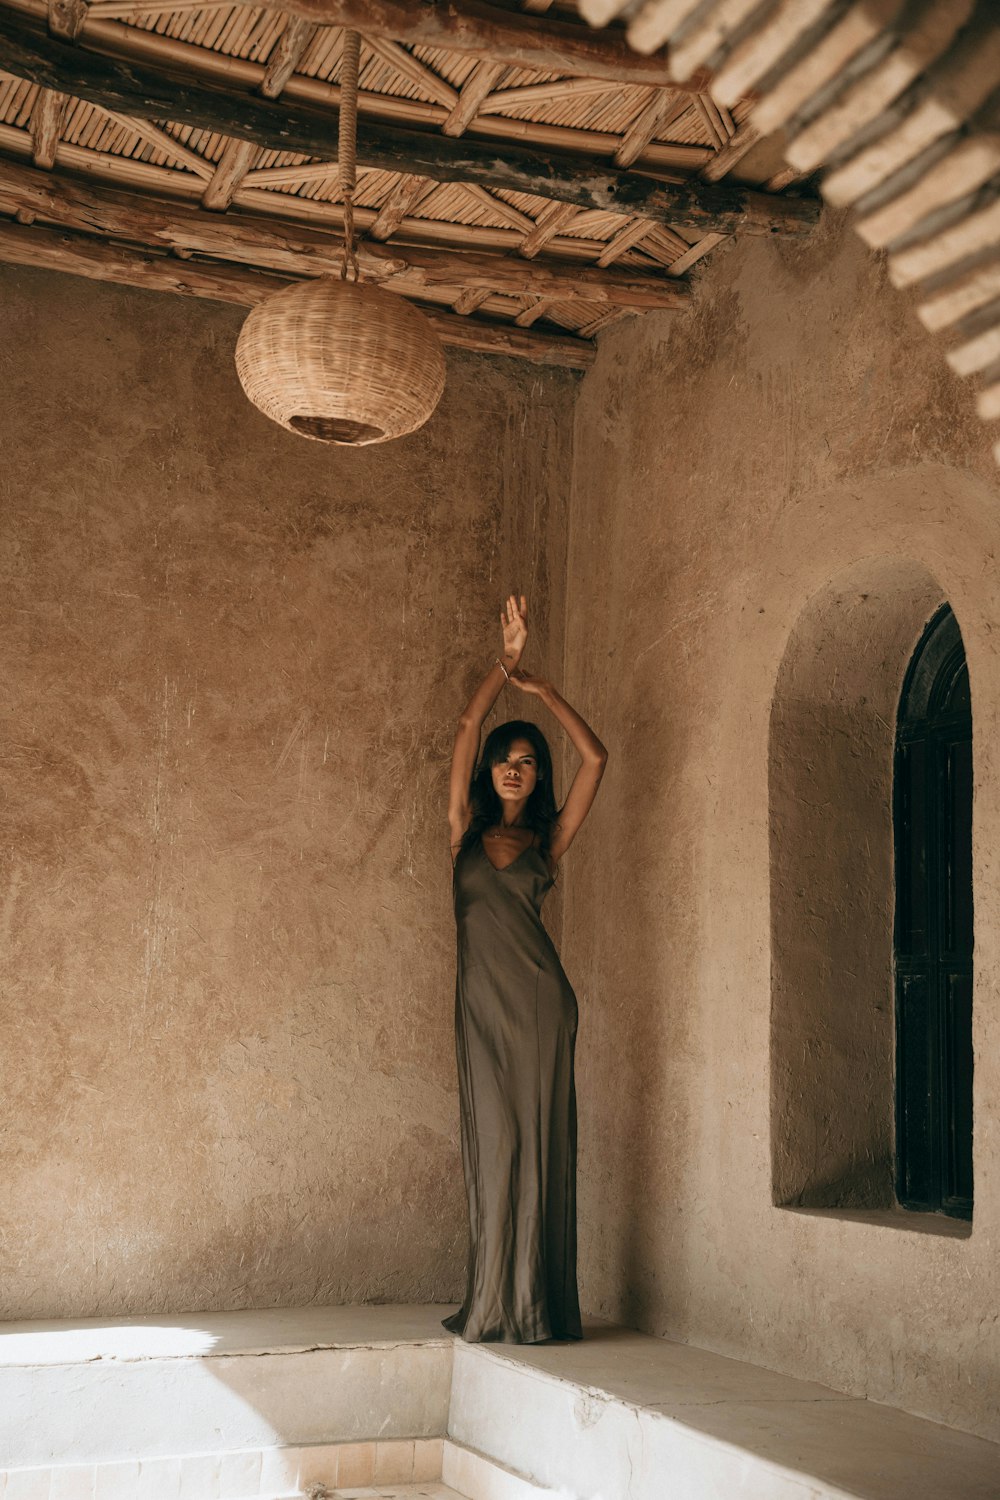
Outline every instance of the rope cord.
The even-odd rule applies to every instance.
[[[349,267],[356,283],[360,276],[355,244],[354,212],[353,197],[356,185],[356,155],[357,101],[360,49],[360,35],[357,31],[345,30],[340,74],[341,96],[338,124],[338,145],[339,189],[344,205],[344,247],[340,278],[346,281]]]

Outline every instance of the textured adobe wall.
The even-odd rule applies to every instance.
[[[943,370],[939,353],[855,238],[831,219],[804,245],[747,241],[716,256],[689,312],[634,321],[609,332],[578,398],[567,639],[567,690],[589,713],[612,753],[587,845],[567,887],[565,959],[585,1001],[580,1042],[582,1268],[586,1304],[635,1324],[1000,1437],[995,1397],[1000,1381],[996,1280],[1000,1211],[1000,1021],[997,990],[1000,895],[1000,745],[995,729],[1000,692],[996,558],[1000,542],[1000,487],[967,393]],[[769,1050],[772,996],[768,797],[769,727],[776,680],[797,623],[822,591],[878,586],[894,570],[933,582],[956,611],[970,662],[975,742],[975,1224],[967,1240],[777,1207],[772,1203]],[[834,860],[842,832],[831,810],[825,837]],[[867,645],[874,675],[884,671],[877,638]]]
[[[342,453],[283,434],[246,403],[231,367],[239,311],[4,268],[0,275],[2,339],[0,509],[3,1015],[0,1048],[2,1317],[189,1310],[316,1301],[448,1300],[463,1286],[465,1235],[453,1053],[453,933],[444,798],[454,718],[497,648],[499,598],[522,587],[533,603],[535,669],[552,672],[562,656],[565,513],[575,379],[506,362],[455,357],[443,406],[420,435],[384,448]],[[508,689],[501,716],[523,715],[530,700]]]

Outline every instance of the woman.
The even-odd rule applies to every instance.
[[[458,944],[456,1023],[463,1163],[470,1215],[471,1244],[465,1304],[444,1325],[469,1341],[531,1343],[582,1336],[576,1279],[575,1169],[576,1123],[573,1059],[577,1019],[577,1001],[539,914],[555,878],[557,867],[593,803],[607,760],[606,748],[551,684],[519,667],[527,639],[526,598],[511,595],[501,615],[503,650],[472,697],[459,722],[452,759],[449,812]],[[492,730],[476,765],[483,722],[506,683],[542,700],[569,735],[582,760],[564,804],[556,810],[549,745],[536,725],[515,719]]]

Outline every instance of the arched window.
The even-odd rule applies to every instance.
[[[903,556],[861,560],[831,579],[805,602],[791,628],[775,681],[769,740],[771,971],[770,1055],[772,1202],[793,1211],[863,1218],[889,1228],[964,1238],[971,1232],[971,1001],[972,961],[971,818],[971,710],[962,640],[939,581],[921,564]]]
[[[972,962],[973,954],[972,827],[972,722],[968,671],[959,626],[947,604],[931,619],[915,652],[905,678],[898,712],[894,776],[896,1040],[896,1193],[905,1209],[940,1212],[963,1219],[972,1217]]]

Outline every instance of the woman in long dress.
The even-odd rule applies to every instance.
[[[470,1251],[465,1301],[444,1325],[470,1342],[495,1341],[529,1343],[582,1336],[576,1278],[576,1105],[573,1072],[577,1001],[539,912],[559,865],[594,801],[608,756],[603,744],[551,683],[520,668],[527,639],[527,599],[510,595],[501,614],[504,647],[460,717],[452,758],[449,811],[457,939],[456,1031],[463,1165],[470,1217]],[[568,734],[581,759],[565,802],[557,808],[549,749],[543,733],[529,721],[513,720],[494,728],[478,754],[483,722],[507,683],[541,700]]]

